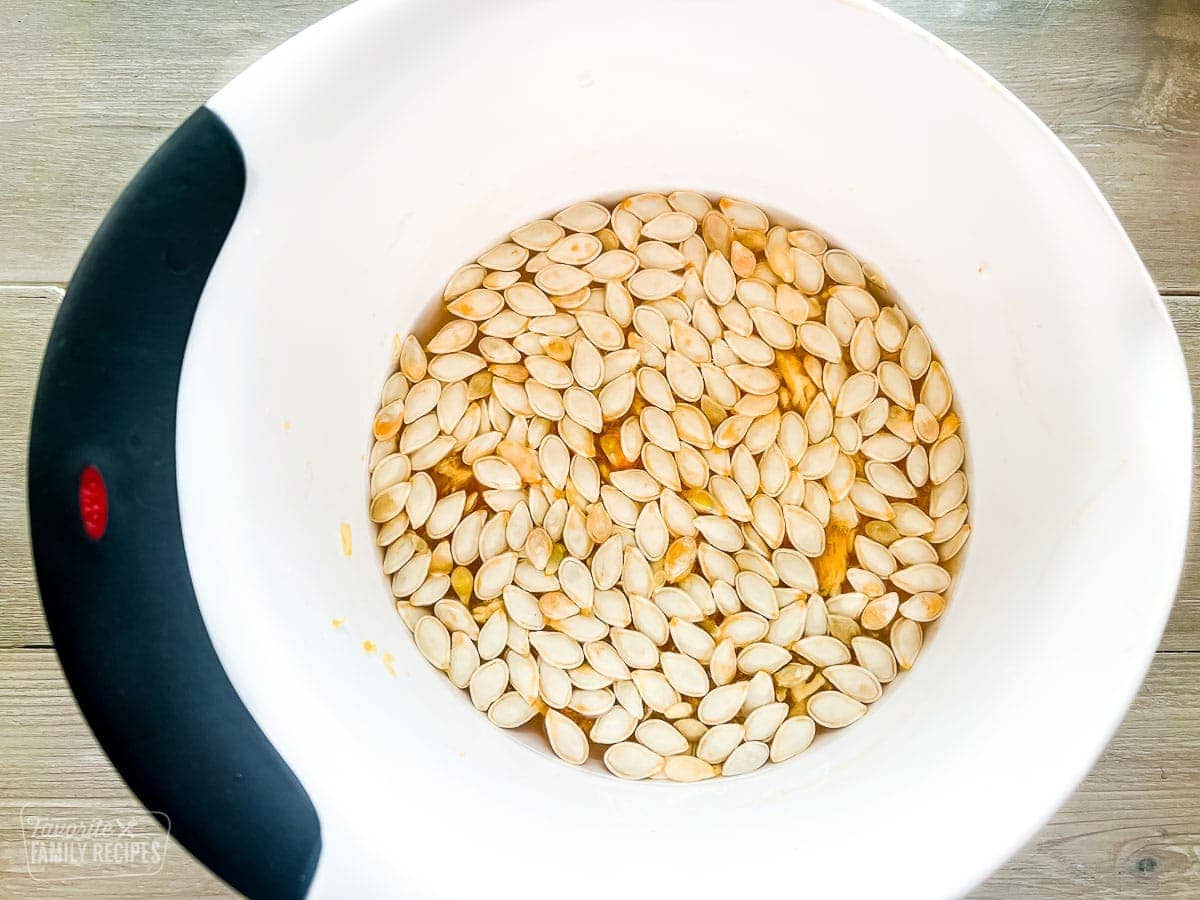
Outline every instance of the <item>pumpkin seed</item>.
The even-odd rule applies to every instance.
[[[783,722],[776,731],[770,745],[770,758],[772,762],[782,762],[795,756],[807,749],[815,735],[815,717],[797,716]],[[813,701],[810,697],[809,706]]]
[[[663,757],[640,744],[631,742],[622,742],[613,745],[605,753],[603,758],[606,766],[615,776],[631,780],[641,780],[652,776],[662,771],[665,764]]]
[[[965,447],[949,381],[925,334],[897,306],[875,299],[887,287],[852,255],[807,229],[788,231],[747,201],[684,192],[638,194],[611,208],[588,200],[523,226],[452,275],[442,295],[448,318],[425,344],[410,334],[401,343],[372,425],[370,508],[396,604],[420,651],[500,727],[516,727],[541,714],[553,753],[578,766],[601,744],[607,769],[620,777],[690,781],[744,773],[803,752],[817,731],[854,722],[921,650],[924,624],[943,615],[951,577],[945,566],[969,539]]]

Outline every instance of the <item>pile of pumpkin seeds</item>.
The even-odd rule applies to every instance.
[[[743,774],[802,753],[820,730],[844,728],[864,716],[889,682],[917,661],[926,625],[942,616],[952,578],[948,566],[969,537],[964,444],[948,378],[922,329],[891,301],[883,280],[812,230],[783,228],[750,202],[683,191],[633,195],[613,207],[586,201],[519,228],[449,279],[441,328],[425,342],[405,337],[374,422],[370,509],[397,607],[420,652],[500,728],[519,728],[538,719],[556,756],[580,766],[595,754],[620,778],[689,781]]]

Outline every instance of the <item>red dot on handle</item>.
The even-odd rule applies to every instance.
[[[106,485],[98,468],[94,465],[88,465],[81,473],[79,484],[78,497],[80,516],[83,528],[88,537],[94,541],[101,539],[105,533],[108,522],[108,498]]]

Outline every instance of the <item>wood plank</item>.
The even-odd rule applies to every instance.
[[[344,0],[228,0],[140,2],[136,0],[43,2],[39,0],[5,0],[0,17],[0,160],[0,198],[0,281],[65,283],[105,212],[152,151],[203,101],[262,54],[344,4]]]
[[[43,351],[63,291],[56,286],[0,286],[0,647],[49,644],[49,637],[38,597],[30,550],[26,503],[26,463],[30,413]]]
[[[1200,517],[1196,516],[1197,500],[1200,495],[1200,474],[1197,470],[1198,460],[1193,458],[1192,506],[1187,553],[1174,607],[1159,649],[1177,651],[1200,651]],[[1187,365],[1193,401],[1193,446],[1200,434],[1200,297],[1181,296],[1163,298],[1177,332]]]
[[[1200,757],[1195,752],[1195,736],[1200,730],[1200,654],[1159,654],[1131,711],[1096,768],[1054,818],[1025,849],[976,892],[977,897],[1069,896],[1164,896],[1194,888],[1197,879],[1195,845],[1200,839]],[[25,869],[17,814],[21,805],[32,800],[104,805],[132,802],[130,794],[111,767],[78,714],[51,650],[0,650],[0,754],[7,762],[0,770],[0,897],[28,896],[36,893]],[[180,848],[172,844],[164,873],[115,887],[110,881],[75,884],[77,891],[111,891],[100,896],[118,896],[133,890],[164,896],[212,896],[225,890]]]
[[[88,0],[7,0],[0,44],[0,176],[0,281],[64,283],[106,209],[149,154],[192,109],[263,52],[340,5],[342,0],[282,0],[245,4],[231,0],[93,3]],[[1200,103],[1200,30],[1186,0],[1124,0],[1104,4],[1042,0],[966,4],[894,0],[887,4],[949,42],[995,75],[1058,132],[1102,186],[1163,291],[1200,293]]]
[[[1200,603],[1195,594],[1195,581],[1188,586],[1192,593],[1189,598],[1184,598],[1182,585],[1158,648],[1158,652],[1197,652],[1200,641]],[[1190,558],[1189,566],[1193,571],[1196,567],[1195,560]],[[1194,557],[1194,550],[1189,557]]]
[[[6,761],[0,768],[0,898],[81,895],[119,899],[138,893],[176,897],[234,896],[231,891],[173,840],[169,844],[161,873],[124,879],[87,879],[40,884],[31,878],[27,869],[20,820],[21,807],[28,803],[56,802],[82,809],[122,807],[140,809],[140,805],[109,763],[78,711],[52,650],[0,650],[0,757]]]

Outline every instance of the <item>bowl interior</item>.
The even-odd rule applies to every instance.
[[[503,4],[361,3],[310,29],[241,76],[211,102],[242,143],[248,166],[247,198],[201,303],[185,361],[179,411],[179,481],[188,558],[206,622],[236,688],[312,794],[325,827],[321,879],[349,878],[422,896],[455,896],[536,870],[547,885],[578,870],[579,851],[606,862],[571,884],[583,896],[703,882],[714,891],[784,884],[791,867],[706,866],[692,874],[661,863],[718,843],[735,854],[805,863],[811,888],[835,890],[852,864],[861,888],[947,895],[980,880],[1048,816],[1101,750],[1142,676],[1171,602],[1186,525],[1190,411],[1177,344],[1145,271],[1093,184],[1042,124],[983,74],[922,32],[873,6],[845,2],[737,4],[614,0],[597,16],[574,4],[522,2]],[[417,655],[380,572],[365,500],[369,424],[392,359],[392,339],[418,322],[452,270],[519,224],[580,199],[675,187],[745,197],[813,226],[875,265],[930,335],[951,376],[970,437],[974,538],[950,608],[917,664],[859,724],[817,743],[801,758],[745,778],[682,788],[587,777],[498,732]],[[453,865],[473,833],[472,866]],[[353,533],[353,554],[341,554],[341,523]],[[937,865],[925,859],[936,828]]]

